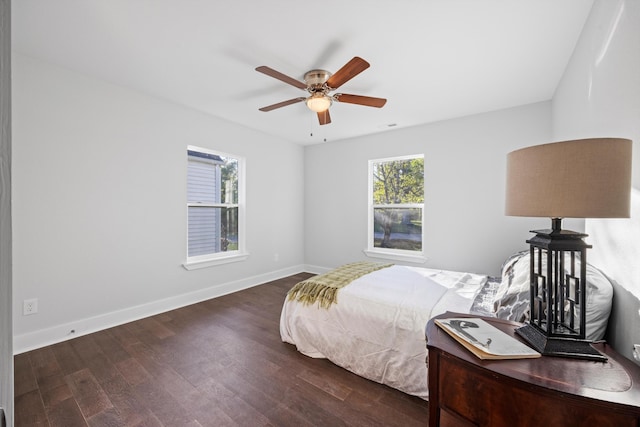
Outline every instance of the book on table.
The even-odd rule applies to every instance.
[[[541,357],[540,353],[534,350],[523,343],[480,318],[448,318],[444,319],[435,319],[435,323],[471,352],[481,359],[508,359],[531,358]]]

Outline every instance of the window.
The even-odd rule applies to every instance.
[[[410,156],[373,160],[369,161],[369,180],[368,247],[366,252],[368,256],[387,258],[400,260],[424,262],[423,241],[424,181],[424,155],[414,155]]]
[[[188,269],[208,266],[245,259],[244,245],[243,184],[244,161],[240,158],[200,148],[189,146],[187,150],[187,194],[188,228],[187,261],[184,266]]]

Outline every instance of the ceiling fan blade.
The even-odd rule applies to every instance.
[[[355,57],[346,64],[329,78],[326,83],[331,89],[336,89],[348,81],[368,68],[369,68],[370,64],[366,61],[359,57]]]
[[[329,109],[326,110],[322,112],[318,112],[317,114],[320,125],[325,125],[331,123],[330,112],[329,114]]]
[[[286,75],[279,72],[269,67],[265,66],[258,66],[255,70],[262,73],[272,77],[299,88],[305,90],[307,89],[307,85],[304,83]]]
[[[344,94],[341,93],[333,95],[334,99],[339,102],[355,104],[367,106],[380,108],[384,106],[387,100],[383,98],[378,98],[358,95]]]
[[[258,109],[261,111],[266,112],[289,105],[300,102],[304,101],[307,99],[304,97],[297,97],[299,98],[295,98],[284,101],[274,104],[260,108]]]

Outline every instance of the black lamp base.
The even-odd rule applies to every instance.
[[[605,362],[607,358],[590,345],[589,341],[567,338],[548,337],[532,325],[528,324],[516,329],[517,335],[519,335],[537,351],[544,355],[574,358]]]

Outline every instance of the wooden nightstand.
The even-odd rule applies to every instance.
[[[429,427],[458,427],[481,426],[489,427],[556,426],[640,427],[640,367],[617,353],[605,343],[593,345],[609,358],[607,362],[601,362],[546,356],[535,359],[517,359],[494,361],[480,360],[430,320],[426,329],[428,356],[429,405]],[[513,330],[521,324],[487,317],[483,319],[519,340]],[[475,317],[457,313],[446,313],[437,317]]]

